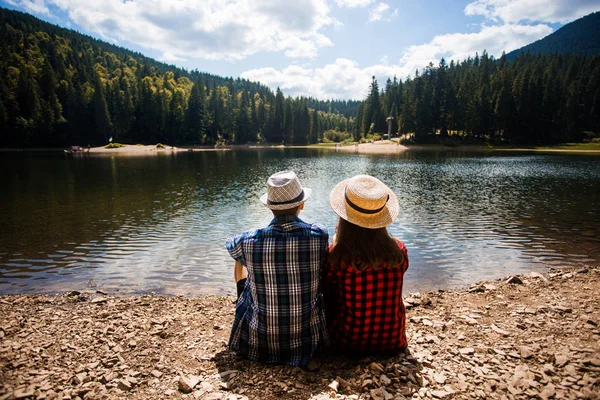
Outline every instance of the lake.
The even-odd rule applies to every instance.
[[[419,291],[461,287],[483,279],[492,279],[529,271],[598,263],[600,254],[600,157],[591,155],[489,152],[475,153],[445,152],[408,152],[392,155],[364,155],[339,153],[326,149],[257,149],[169,154],[151,156],[93,155],[70,157],[55,153],[2,153],[0,163],[3,173],[3,186],[0,198],[0,293],[31,292],[47,293],[94,288],[125,294],[153,293],[171,295],[234,294],[233,261],[223,247],[227,236],[270,223],[271,213],[259,201],[269,174],[291,168],[313,193],[300,217],[306,221],[321,221],[333,235],[337,218],[327,203],[330,190],[339,181],[357,174],[372,174],[388,184],[399,196],[400,216],[388,229],[408,246],[410,267],[405,279],[405,291]]]

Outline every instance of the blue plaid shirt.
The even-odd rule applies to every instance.
[[[323,301],[320,286],[321,270],[326,259],[328,248],[328,234],[326,228],[319,224],[309,224],[292,215],[275,217],[266,228],[253,230],[228,238],[226,248],[234,259],[248,268],[248,280],[238,301],[229,343],[230,349],[251,360],[269,363],[282,363],[305,367],[319,345],[329,343],[325,320]]]

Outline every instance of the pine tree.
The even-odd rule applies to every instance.
[[[93,99],[94,121],[95,135],[90,142],[95,145],[108,143],[110,136],[111,138],[112,125],[106,101],[104,95],[104,89],[99,77],[96,75]]]
[[[198,78],[192,88],[188,103],[186,114],[186,127],[187,133],[186,142],[194,144],[202,144],[206,142],[212,144],[216,138],[212,137],[205,141],[206,129],[206,112],[204,86],[200,78]]]
[[[293,137],[295,133],[293,129],[294,125],[294,113],[292,109],[292,103],[291,99],[287,99],[285,107],[284,118],[283,139],[285,144],[290,144],[295,143],[294,137]]]

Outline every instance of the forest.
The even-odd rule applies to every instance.
[[[535,145],[580,142],[600,136],[600,56],[552,55],[521,53],[510,63],[503,54],[497,61],[484,52],[460,63],[451,61],[449,65],[442,59],[437,67],[432,64],[405,81],[388,79],[382,92],[374,77],[367,98],[361,106],[355,119],[355,139],[370,132],[382,132],[386,131],[385,120],[388,116],[394,117],[392,131],[410,135],[411,141],[419,143],[460,142],[504,144],[528,144]]]
[[[168,144],[209,145],[232,143],[241,144],[259,142],[294,144],[318,143],[326,130],[348,131],[354,123],[352,117],[360,105],[360,101],[330,100],[324,101],[306,97],[286,98],[280,90],[274,92],[266,86],[242,79],[225,78],[196,71],[191,72],[155,61],[142,55],[42,21],[27,14],[0,8],[0,141],[1,147],[50,147],[76,145],[104,145],[112,137],[114,142],[149,144],[164,143]]]
[[[26,14],[0,8],[0,147],[60,147],[72,145],[103,145],[110,141],[135,144],[206,145],[261,143],[304,145],[330,141],[357,141],[387,132],[386,118],[392,116],[392,132],[403,136],[407,142],[428,143],[458,142],[524,144],[551,144],[592,139],[599,134],[600,56],[520,54],[511,62],[503,55],[498,61],[484,52],[461,62],[432,64],[407,79],[388,79],[382,89],[374,76],[366,100],[321,100],[304,97],[291,98],[258,83],[187,70],[155,61],[142,55],[45,22]]]

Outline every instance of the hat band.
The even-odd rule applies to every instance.
[[[389,200],[389,193],[384,205],[383,206],[379,208],[374,210],[370,210],[362,208],[353,203],[348,197],[346,193],[347,187],[345,190],[345,199],[349,206],[355,210],[361,213],[366,214],[374,214],[378,213],[383,210],[386,206],[386,205]]]
[[[299,195],[295,198],[291,200],[280,202],[275,202],[268,199],[267,200],[267,204],[270,205],[283,205],[288,204],[295,203],[303,199],[304,195],[304,190],[302,190]]]

